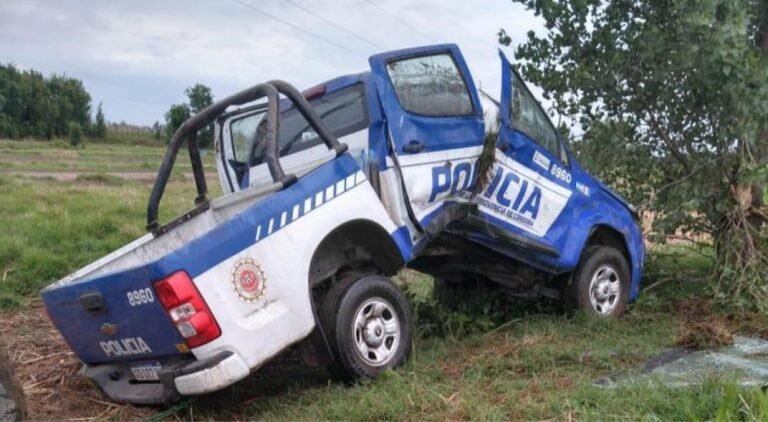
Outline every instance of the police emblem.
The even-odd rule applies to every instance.
[[[231,280],[233,288],[240,298],[248,302],[253,302],[263,297],[266,287],[266,278],[261,268],[253,259],[248,258],[244,258],[237,261],[232,271],[232,278]]]

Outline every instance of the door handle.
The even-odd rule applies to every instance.
[[[416,140],[411,140],[409,143],[403,146],[403,151],[409,153],[417,153],[422,151],[425,149],[425,145],[420,141]]]

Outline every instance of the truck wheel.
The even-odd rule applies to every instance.
[[[618,317],[626,311],[628,300],[630,281],[630,272],[628,263],[624,255],[613,247],[601,245],[595,245],[587,248],[584,252],[580,262],[573,275],[574,298],[579,308],[597,316],[606,317]]]
[[[11,421],[20,421],[25,419],[25,404],[22,390],[14,376],[10,362],[4,354],[0,354],[0,422]]]
[[[345,380],[353,380],[361,378],[372,378],[384,370],[397,367],[405,362],[411,350],[412,334],[412,314],[408,300],[398,286],[385,277],[376,275],[346,277],[331,287],[322,303],[320,319],[334,355],[334,362],[329,368],[334,375]]]

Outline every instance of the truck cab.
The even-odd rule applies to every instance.
[[[337,78],[300,92],[282,80],[259,84],[218,102],[186,122],[171,140],[148,204],[148,234],[44,289],[42,296],[52,321],[84,364],[84,370],[113,400],[153,404],[220,389],[236,382],[291,345],[300,343],[336,376],[347,379],[369,378],[403,363],[409,355],[413,332],[411,309],[401,289],[388,279],[406,266],[432,275],[438,288],[449,289],[471,280],[491,283],[514,296],[533,298],[547,296],[564,300],[600,317],[618,317],[638,294],[644,255],[641,233],[630,206],[580,167],[553,125],[510,62],[500,53],[503,79],[499,102],[486,111],[458,46],[449,43],[372,55],[367,72]],[[193,210],[164,225],[157,222],[158,208],[170,171],[183,144],[187,146],[198,192]],[[209,200],[195,135],[200,128],[214,123],[216,165],[224,196]],[[492,126],[487,123],[487,111],[499,116]]]

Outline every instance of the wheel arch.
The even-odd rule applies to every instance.
[[[357,271],[364,272],[370,269],[370,264],[385,276],[392,276],[405,265],[405,261],[391,235],[379,224],[373,221],[364,219],[354,219],[346,222],[331,230],[317,245],[310,261],[308,276],[308,290],[316,327],[308,337],[302,353],[307,363],[328,365],[334,361],[335,357],[327,336],[319,318],[318,310],[329,287],[340,280],[335,275]],[[330,279],[333,283],[324,283]]]
[[[625,258],[630,269],[631,270],[633,263],[632,255],[631,255],[627,238],[622,232],[611,226],[606,224],[598,224],[593,226],[582,250],[582,254],[589,246],[596,245],[604,245],[613,247],[621,252]]]
[[[384,275],[389,276],[393,275],[404,266],[405,262],[396,243],[390,234],[379,224],[373,221],[364,219],[356,219],[344,223],[329,232],[317,246],[310,261],[308,280],[311,288],[348,267],[361,263],[370,263]]]

